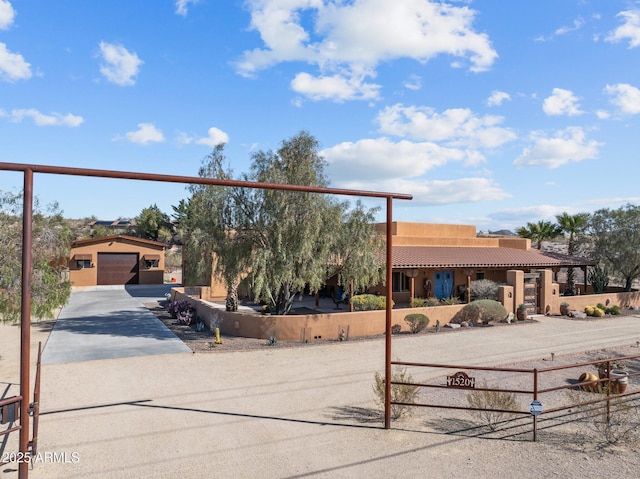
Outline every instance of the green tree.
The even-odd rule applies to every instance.
[[[374,211],[366,211],[360,203],[351,211],[348,204],[320,194],[252,189],[193,186],[187,210],[187,256],[195,279],[202,281],[208,278],[212,255],[216,258],[214,273],[226,281],[231,296],[240,276],[247,275],[256,300],[265,301],[275,314],[285,314],[290,311],[295,295],[306,287],[316,292],[331,274],[339,273],[363,287],[376,283],[381,277],[380,241],[376,238],[372,223]],[[328,183],[324,173],[325,161],[318,155],[318,142],[308,132],[301,132],[282,144],[278,151],[259,151],[254,154],[250,173],[241,176],[248,181],[325,187]],[[224,168],[223,146],[219,144],[205,160],[199,174],[204,177],[231,178],[231,171]]]
[[[43,213],[35,198],[34,203],[32,229],[32,257],[31,312],[33,316],[39,319],[52,316],[55,309],[64,305],[68,299],[71,289],[70,284],[63,274],[70,249],[71,233],[68,226],[56,204],[50,206]],[[22,232],[22,196],[6,192],[0,192],[0,260],[0,318],[4,321],[19,321],[21,312]]]
[[[535,243],[538,250],[541,250],[542,242],[552,239],[562,233],[559,227],[548,221],[540,221],[536,223],[527,223],[526,227],[520,227],[516,229],[516,234],[522,237],[531,239]]]
[[[613,274],[618,276],[624,281],[625,291],[630,291],[634,280],[640,276],[640,207],[629,204],[618,209],[612,210],[606,208],[598,210],[591,215],[587,231],[593,259],[598,261]]]
[[[157,205],[155,204],[143,209],[135,219],[137,226],[137,232],[140,237],[157,241],[168,241],[171,237],[172,226],[169,217],[159,209]]]
[[[575,255],[580,236],[583,235],[588,225],[589,217],[589,213],[582,213],[571,215],[564,211],[561,215],[556,215],[556,218],[558,225],[562,232],[569,235],[568,242],[568,254],[572,256]],[[565,295],[571,295],[575,294],[575,289],[574,268],[569,266],[567,273],[567,280],[565,290]]]

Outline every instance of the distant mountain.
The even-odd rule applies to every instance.
[[[496,231],[489,231],[490,236],[491,235],[506,236],[518,236],[513,232],[509,230],[500,230]]]

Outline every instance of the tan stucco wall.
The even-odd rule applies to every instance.
[[[72,248],[70,253],[69,268],[70,282],[75,286],[93,286],[97,284],[98,257],[98,253],[138,253],[138,257],[140,262],[139,269],[139,284],[162,284],[165,265],[164,248],[153,247],[144,245],[139,243],[133,243],[123,239],[115,240],[76,247]],[[88,254],[92,255],[92,268],[77,269],[75,260],[73,259],[76,254]],[[145,254],[160,255],[159,268],[145,269],[141,260]]]
[[[199,298],[185,294],[185,288],[172,288],[172,300],[188,299],[196,309],[198,315],[210,328],[210,323],[216,316],[221,319],[220,328],[223,335],[266,339],[274,335],[281,340],[300,340],[304,338],[310,341],[325,339],[338,339],[341,330],[349,330],[349,337],[363,337],[384,334],[386,329],[386,311],[342,312],[314,315],[298,315],[280,316],[229,312],[212,306]],[[586,306],[609,302],[627,310],[631,306],[640,306],[640,291],[603,294],[567,297],[558,297],[556,302],[548,300],[551,307],[549,314],[559,314],[559,303],[566,300],[572,309],[583,310]],[[392,325],[399,324],[402,331],[409,331],[408,324],[403,320],[407,314],[421,313],[430,318],[429,328],[434,328],[438,320],[443,327],[465,304],[429,307],[425,308],[401,308],[392,310]],[[507,311],[513,312],[519,303],[514,301],[513,286],[501,287],[501,298],[509,298],[503,303]],[[557,283],[549,283],[549,288],[557,287]]]
[[[346,312],[312,315],[290,315],[284,316],[253,314],[238,312],[228,312],[222,309],[216,308],[197,298],[186,295],[183,288],[173,288],[172,293],[173,300],[188,299],[197,311],[198,316],[209,326],[211,321],[216,316],[222,319],[220,326],[221,333],[226,335],[267,339],[274,335],[281,340],[300,340],[304,338],[310,341],[322,339],[338,339],[341,330],[349,331],[349,337],[363,337],[384,334],[386,329],[386,314],[384,310],[376,311]],[[423,308],[402,308],[392,310],[392,324],[399,324],[404,331],[408,331],[408,326],[404,319],[407,314],[420,313],[427,315],[430,319],[429,327],[434,327],[438,319],[443,327],[464,305],[458,305]]]
[[[475,225],[467,225],[423,223],[405,222],[392,222],[393,245],[398,246],[460,246],[483,247],[506,247],[526,250],[530,249],[531,241],[523,238],[477,237]],[[380,223],[375,225],[377,231],[383,234],[386,232],[386,223]]]

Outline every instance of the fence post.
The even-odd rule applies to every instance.
[[[538,371],[536,367],[533,371],[533,401],[536,401],[538,398]],[[537,443],[537,414],[533,414],[533,441]]]
[[[610,401],[611,379],[611,363],[609,358],[607,361],[607,378],[606,387],[607,391],[606,410],[606,415],[607,425],[611,424],[610,423]]]

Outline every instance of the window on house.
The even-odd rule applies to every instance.
[[[481,280],[485,279],[485,275],[484,271],[479,271],[477,272],[476,273],[476,280]]]
[[[159,259],[145,259],[145,266],[147,269],[158,268],[159,266]]]
[[[77,269],[80,269],[91,268],[91,260],[89,259],[79,259],[81,260],[76,260],[76,265]]]
[[[92,267],[92,255],[83,253],[81,254],[75,254],[71,260],[75,261],[76,269],[83,269]]]
[[[392,292],[400,292],[409,291],[410,287],[410,282],[409,284],[410,279],[406,276],[404,272],[392,272]]]

